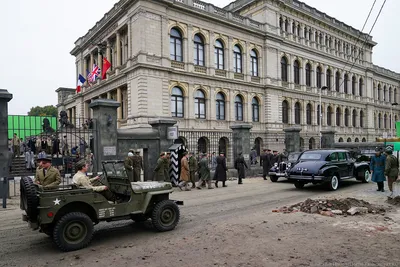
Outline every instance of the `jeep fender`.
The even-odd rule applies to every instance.
[[[326,175],[331,175],[336,172],[339,173],[339,168],[336,166],[327,166],[323,167],[320,171],[321,171],[323,175],[328,176]]]
[[[173,190],[171,189],[169,190],[157,191],[153,192],[149,192],[147,193],[142,206],[141,209],[142,213],[145,214],[149,212],[151,207],[152,201],[152,200],[158,196],[167,195],[168,197],[165,199],[169,199],[169,195],[169,194],[173,192]]]

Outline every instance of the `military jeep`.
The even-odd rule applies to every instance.
[[[101,192],[95,192],[91,189],[79,188],[75,185],[66,185],[51,189],[46,189],[34,183],[30,177],[23,177],[20,182],[21,198],[21,209],[24,210],[23,220],[29,222],[29,226],[34,230],[39,230],[51,237],[56,246],[62,251],[69,251],[78,250],[88,246],[92,238],[94,225],[102,221],[133,220],[137,222],[143,222],[150,219],[155,229],[159,231],[169,231],[174,229],[180,220],[180,211],[178,205],[183,205],[182,201],[169,200],[169,196],[173,191],[171,183],[163,182],[130,182],[127,175],[122,161],[104,161],[103,166],[103,173],[97,182],[107,186],[109,190]]]

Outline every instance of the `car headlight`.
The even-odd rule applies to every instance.
[[[274,163],[274,167],[277,167],[278,165],[278,163]]]
[[[287,168],[290,168],[291,167],[291,163],[287,163]]]

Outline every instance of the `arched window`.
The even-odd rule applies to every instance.
[[[362,129],[363,125],[363,117],[364,119],[363,111],[360,111],[360,118],[359,119],[361,120],[359,121],[360,123],[359,125]]]
[[[351,138],[349,138],[348,137],[347,142],[351,142]]]
[[[345,112],[345,126],[348,127],[349,125],[349,119],[350,113],[349,115],[349,111],[346,107]]]
[[[176,61],[182,62],[183,60],[183,49],[182,42],[183,44],[182,36],[180,32],[177,28],[172,28],[170,34],[170,59]]]
[[[312,123],[312,107],[310,103],[308,103],[306,107],[306,123],[307,125],[311,125]]]
[[[225,120],[225,97],[222,93],[218,93],[216,96],[216,119],[219,120]]]
[[[251,75],[255,77],[258,77],[258,57],[257,53],[253,48],[253,51],[252,49],[250,53],[251,61]]]
[[[355,95],[356,93],[356,78],[354,75],[352,78],[352,95]]]
[[[223,44],[220,40],[216,40],[215,45],[215,68],[223,70],[224,68],[224,48]]]
[[[293,65],[294,75],[294,83],[296,84],[300,84],[300,68],[299,64],[300,65],[298,60],[295,60]]]
[[[384,125],[384,129],[387,129],[387,125],[388,125],[387,121],[388,117],[387,119],[387,114],[384,114],[383,121]]]
[[[331,88],[331,75],[332,77],[331,70],[329,69],[327,69],[326,74],[326,85],[328,88],[329,91]]]
[[[198,34],[197,33],[194,37],[194,65],[203,66],[205,65],[205,62],[204,57],[205,59],[204,52],[204,42],[202,37]]]
[[[201,137],[200,139],[199,137],[198,144],[198,153],[207,153],[208,151],[208,145],[207,145],[208,143],[206,138],[205,137]]]
[[[301,106],[299,102],[296,102],[295,105],[295,124],[300,124],[301,122]]]
[[[381,86],[382,85],[378,84],[378,97],[377,95],[378,100],[381,100],[381,90],[382,92]]]
[[[348,76],[348,74],[345,74],[344,77],[344,93],[347,94],[348,94],[348,79],[349,81]]]
[[[204,92],[200,90],[197,90],[195,94],[195,118],[200,119],[205,119],[206,117],[206,101]]]
[[[387,89],[385,84],[383,91],[383,101],[387,101],[387,96],[386,98],[387,93]]]
[[[309,141],[309,149],[314,149],[315,147],[315,139],[314,138],[310,138]]]
[[[381,129],[382,127],[382,117],[380,113],[378,115],[378,129]]]
[[[391,87],[389,87],[389,93],[388,98],[390,103],[392,103],[392,94],[393,92]]]
[[[359,80],[359,95],[362,96],[363,96],[363,80],[361,77]]]
[[[335,75],[335,86],[336,92],[339,92],[340,90],[340,74],[338,70]]]
[[[311,86],[311,65],[312,64],[308,63],[306,65],[306,86]]]
[[[366,142],[366,138],[364,138],[363,137],[362,142]]]
[[[316,83],[318,88],[321,88],[322,86],[322,69],[319,65],[316,70]]]
[[[327,124],[328,126],[332,126],[332,116],[333,112],[331,107],[329,106],[328,105],[327,112]]]
[[[243,100],[241,96],[237,95],[235,98],[235,117],[237,121],[243,121]]]
[[[233,49],[234,65],[234,72],[238,73],[242,73],[242,53],[241,48],[237,45],[235,45]]]
[[[182,89],[178,87],[174,87],[172,90],[171,95],[171,116],[173,117],[177,117],[182,118],[184,115],[183,95]]]
[[[341,126],[341,109],[338,107],[336,110],[336,126]]]
[[[356,127],[357,117],[357,113],[355,109],[353,109],[352,114],[352,126],[355,127]]]
[[[359,138],[355,138],[355,142],[359,142]]]
[[[287,73],[288,66],[286,57],[282,57],[281,60],[281,80],[285,82],[289,81],[288,80],[288,71]]]
[[[341,136],[338,141],[339,142],[344,142],[343,138]]]
[[[285,99],[282,103],[282,123],[289,123],[289,105],[287,101]]]
[[[255,122],[259,122],[259,102],[257,98],[255,96],[252,100],[252,121]]]

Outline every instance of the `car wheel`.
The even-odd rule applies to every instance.
[[[152,215],[152,221],[153,225],[157,230],[161,232],[165,231],[169,231],[174,229],[178,223],[180,218],[180,214],[179,207],[173,201],[169,200],[165,200],[156,204],[156,205],[153,210]]]
[[[78,250],[84,248],[89,245],[93,235],[93,223],[90,217],[84,213],[78,212],[73,212],[65,215],[60,218],[56,223],[53,232],[53,240],[56,245],[60,250],[65,252],[70,251]]]
[[[272,182],[277,182],[279,178],[275,175],[274,175],[270,176],[271,183]]]
[[[20,195],[21,207],[26,213],[29,218],[30,221],[36,221],[36,218],[38,214],[38,209],[39,201],[36,188],[31,178],[29,177],[22,177],[20,181]]]
[[[367,168],[364,172],[364,176],[362,178],[362,182],[365,183],[369,183],[371,180],[371,175],[369,170]]]
[[[148,220],[149,218],[149,217],[143,214],[134,214],[136,215],[132,215],[132,220],[134,220],[136,222],[144,222]]]
[[[338,189],[340,180],[338,176],[337,175],[333,175],[330,179],[328,184],[328,188],[329,190],[334,191]]]
[[[305,184],[305,183],[297,181],[296,182],[295,180],[294,185],[297,189],[301,189],[304,188]]]

